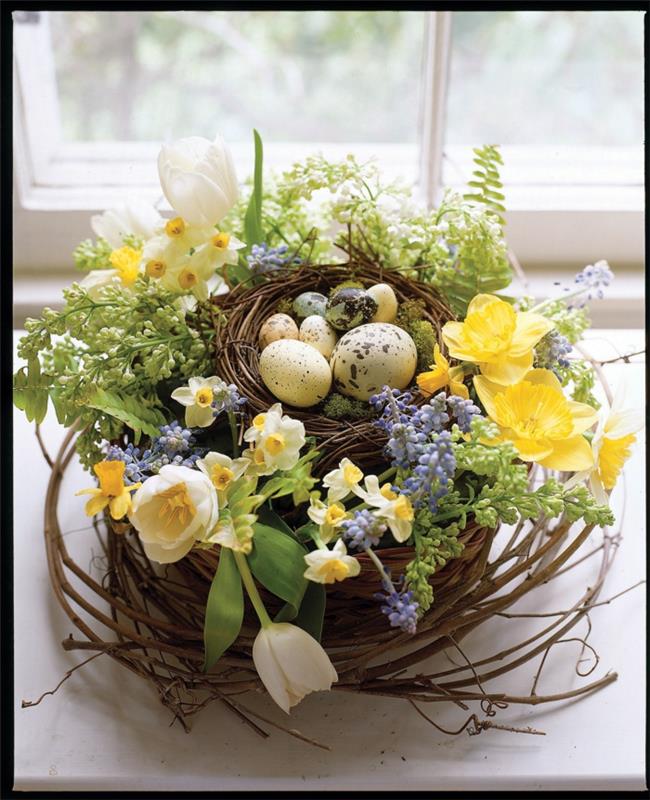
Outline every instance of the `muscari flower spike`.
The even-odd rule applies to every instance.
[[[353,518],[344,520],[341,524],[342,537],[351,549],[365,550],[378,544],[381,537],[387,529],[387,525],[380,520],[368,509],[364,509],[356,511]]]
[[[303,261],[298,257],[287,253],[288,247],[284,244],[274,248],[270,248],[265,242],[261,244],[254,244],[251,248],[251,252],[247,257],[248,264],[252,272],[257,275],[265,274],[286,267],[298,266]]]
[[[399,588],[403,583],[403,575],[396,588],[389,580],[382,580],[383,592],[375,593],[375,599],[382,601],[381,611],[388,616],[391,627],[397,627],[406,632],[412,634],[416,633],[418,602],[413,599],[413,592],[409,590],[404,591]]]

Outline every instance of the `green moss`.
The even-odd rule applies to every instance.
[[[399,305],[396,322],[397,325],[410,332],[410,325],[414,322],[422,320],[424,316],[424,309],[425,305],[423,300],[419,299],[410,299],[403,302]]]
[[[331,288],[329,292],[329,297],[331,297],[337,292],[343,289],[348,288],[354,288],[365,289],[364,285],[360,282],[356,280],[349,279],[338,284]]]
[[[291,299],[285,297],[281,299],[278,303],[276,307],[276,313],[281,313],[286,314],[293,317],[292,303]]]
[[[433,362],[433,353],[437,338],[432,324],[426,320],[414,320],[407,330],[411,336],[415,344],[418,358],[417,363],[417,372],[426,371]]]
[[[338,393],[332,393],[325,402],[323,408],[323,412],[325,416],[331,419],[347,419],[358,420],[370,416],[371,410],[369,404],[363,401],[346,397]]]

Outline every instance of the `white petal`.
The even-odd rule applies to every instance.
[[[290,710],[291,702],[286,688],[284,676],[272,652],[266,629],[261,629],[258,634],[253,644],[252,655],[257,672],[268,692],[277,705],[288,714]]]
[[[611,413],[604,427],[604,437],[611,439],[617,439],[639,431],[643,428],[645,421],[645,415],[643,409],[629,409]]]
[[[184,386],[176,389],[171,393],[172,400],[173,399],[184,406],[189,406],[194,405],[194,394],[189,387]]]
[[[203,407],[197,405],[193,405],[186,408],[185,419],[187,427],[209,427],[214,421],[214,411],[211,406]]]

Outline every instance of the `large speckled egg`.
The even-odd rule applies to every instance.
[[[299,330],[294,320],[286,314],[276,313],[269,317],[261,327],[258,339],[260,350],[264,350],[268,345],[275,341],[283,339],[292,339],[297,340],[299,337]]]
[[[315,405],[325,399],[330,390],[332,379],[331,369],[327,361],[319,351],[305,342],[289,339],[282,339],[273,342],[265,348],[260,357],[259,370],[264,384],[277,399],[289,405],[304,408]]]
[[[349,330],[370,321],[377,310],[377,303],[364,289],[350,287],[341,289],[333,294],[328,301],[325,317],[332,326],[339,330]]]
[[[299,330],[300,340],[310,345],[315,348],[327,359],[330,357],[337,342],[337,335],[335,330],[323,317],[316,315],[310,315],[302,323]]]
[[[367,289],[367,293],[374,299],[377,304],[377,310],[371,320],[373,322],[383,322],[392,323],[396,319],[398,307],[398,302],[394,290],[387,284],[381,283],[372,286]]]
[[[327,297],[320,293],[311,291],[302,293],[295,298],[292,305],[292,309],[294,313],[299,319],[303,319],[313,315],[324,317],[327,305]]]
[[[416,346],[408,333],[397,326],[387,323],[368,323],[349,331],[340,338],[330,360],[336,390],[348,396],[358,399],[365,400],[382,389],[384,385],[403,390],[409,385],[415,373],[417,361]]]

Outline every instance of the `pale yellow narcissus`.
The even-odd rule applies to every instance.
[[[171,393],[171,397],[186,408],[185,419],[187,427],[208,427],[213,423],[215,416],[212,405],[215,399],[215,395],[226,388],[225,382],[218,377],[212,376],[208,378],[196,377],[190,378],[187,386],[179,387]]]
[[[436,343],[434,347],[434,362],[429,371],[421,373],[417,376],[417,384],[422,394],[427,397],[448,386],[451,394],[459,396],[465,399],[469,398],[468,388],[463,384],[464,371],[462,366],[450,367],[449,361],[442,355],[439,345]]]
[[[587,480],[592,493],[598,502],[605,504],[609,503],[607,493],[613,489],[617,482],[623,467],[631,453],[631,447],[636,441],[636,433],[643,427],[644,421],[643,409],[623,409],[623,386],[621,385],[607,414],[601,415],[592,443],[594,463],[590,469],[577,473],[567,484],[568,488],[583,481]]]
[[[351,492],[356,493],[359,483],[363,477],[363,473],[359,467],[346,457],[339,462],[338,468],[327,473],[323,478],[323,486],[328,489],[328,502],[336,502],[343,499]]]
[[[308,567],[303,574],[306,579],[323,584],[331,584],[359,574],[360,570],[360,565],[357,559],[347,554],[345,543],[340,538],[331,550],[326,547],[317,549],[303,556]]]
[[[328,504],[311,496],[310,501],[310,507],[306,510],[310,519],[319,526],[319,534],[322,542],[326,544],[332,539],[335,533],[336,529],[340,527],[347,515],[344,506],[337,502],[332,502],[328,496]]]
[[[474,383],[478,396],[488,415],[499,427],[500,434],[496,441],[511,441],[523,461],[534,461],[547,468],[564,471],[577,471],[589,469],[593,466],[594,460],[590,444],[582,434],[594,425],[597,420],[597,413],[591,406],[569,400],[564,396],[560,382],[550,370],[534,369],[527,373],[524,380],[510,386],[505,386],[489,381],[485,376],[475,376]]]
[[[510,304],[493,295],[479,294],[470,302],[464,322],[447,322],[443,328],[442,335],[450,355],[460,360],[475,363],[486,378],[496,383],[507,385],[520,381],[533,366],[533,348],[554,326],[552,322],[539,314],[530,312],[516,312]]]
[[[131,493],[139,489],[142,484],[139,482],[125,487],[124,480],[125,463],[119,460],[111,461],[105,460],[94,465],[93,469],[99,480],[99,488],[89,488],[78,491],[75,495],[89,494],[93,496],[86,504],[85,511],[88,516],[93,516],[101,511],[107,506],[113,519],[120,519],[130,510],[132,503]]]

